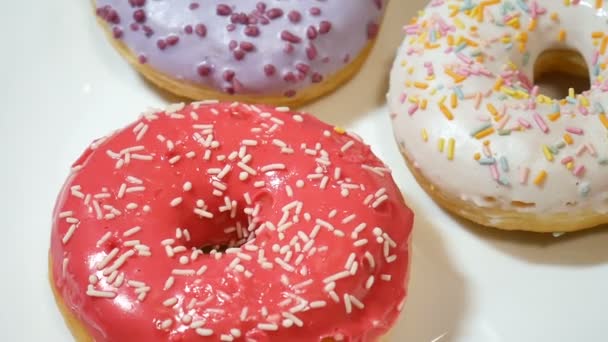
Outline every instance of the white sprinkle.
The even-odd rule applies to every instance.
[[[192,183],[188,181],[184,183],[182,188],[183,188],[184,191],[190,191],[192,188]]]
[[[293,287],[294,289],[298,289],[306,287],[312,284],[313,282],[312,278],[294,285]]]
[[[354,230],[352,234],[351,233],[351,238],[353,239],[357,239],[359,233],[361,233],[366,227],[367,226],[366,223],[360,223]]]
[[[230,328],[230,332],[234,337],[238,337],[237,338],[241,336],[241,332],[240,330],[236,328],[232,328],[231,330]]]
[[[347,259],[346,263],[344,267],[345,269],[349,270],[351,267],[354,261],[355,261],[356,255],[354,252],[352,252]]]
[[[123,242],[123,246],[128,247],[133,247],[137,245],[140,245],[140,240],[128,240]]]
[[[140,192],[145,190],[145,187],[143,186],[136,186],[134,187],[130,187],[125,190],[126,192],[127,193]]]
[[[169,159],[169,163],[173,165],[174,164],[178,162],[181,158],[181,156],[177,155]]]
[[[382,196],[378,198],[372,203],[372,207],[375,208],[376,208],[381,204],[388,199],[388,196],[386,195],[382,195]]]
[[[351,299],[349,294],[345,293],[343,296],[344,301],[345,305],[345,309],[347,314],[349,314],[352,312],[352,308]]]
[[[68,262],[69,264],[69,259],[66,257],[64,257],[62,264],[62,277],[65,278],[67,270]]]
[[[205,273],[207,269],[207,267],[208,266],[204,265],[202,266],[196,271],[196,275],[200,276],[201,275]]]
[[[246,146],[255,146],[259,143],[255,140],[249,139],[244,139],[246,140],[242,140],[242,144]]]
[[[172,325],[173,321],[171,319],[167,319],[163,321],[160,326],[161,329],[167,329]]]
[[[292,272],[295,271],[295,268],[284,261],[283,259],[276,257],[274,260],[275,262],[285,270],[288,272]]]
[[[341,222],[342,224],[346,224],[349,223],[356,218],[356,215],[354,214],[352,214],[344,218]]]
[[[107,254],[103,259],[96,264],[96,268],[99,270],[103,269],[119,252],[119,248],[115,248]]]
[[[86,293],[87,295],[93,297],[108,298],[112,298],[116,297],[117,294],[115,292],[105,291],[100,291],[90,288],[86,291]]]
[[[99,247],[105,243],[111,236],[111,232],[107,231],[98,241],[97,240],[96,247]]]
[[[247,317],[248,309],[248,307],[244,307],[241,312],[240,315],[240,319],[241,321],[245,321]]]
[[[327,284],[327,283],[331,283],[336,281],[350,276],[351,275],[349,271],[347,270],[345,270],[332,275],[324,279],[323,282]]]
[[[257,325],[258,329],[263,330],[270,331],[274,331],[278,330],[278,325],[277,325],[273,323],[260,323]]]
[[[217,177],[220,179],[221,179],[226,176],[231,169],[231,166],[229,165],[225,165],[225,167],[218,173]]]
[[[336,167],[334,171],[334,178],[335,180],[339,180],[341,176],[341,169],[340,167]]]
[[[327,185],[329,178],[330,177],[324,176],[323,177],[321,181],[320,186],[321,189],[325,189]]]
[[[375,260],[372,254],[368,251],[366,251],[364,256],[365,256],[371,268],[375,268]]]
[[[252,168],[246,164],[242,162],[238,162],[237,165],[238,166],[242,169],[247,172],[251,175],[257,175],[257,172]]]
[[[263,166],[261,169],[262,172],[267,172],[277,170],[283,170],[287,167],[283,164],[279,163],[274,163],[276,164],[271,164]]]
[[[146,284],[144,282],[132,280],[128,280],[130,281],[127,281],[127,285],[131,287],[137,287],[135,288],[142,287],[146,286]]]
[[[96,217],[99,221],[100,220],[104,217],[103,216],[100,205],[99,204],[96,200],[93,200],[93,207],[96,213]]]
[[[368,243],[368,240],[366,239],[360,239],[356,241],[352,244],[356,247],[360,247],[363,246]]]
[[[165,239],[161,241],[161,245],[165,246],[170,245],[175,243],[175,240],[171,238],[169,239]]]
[[[213,335],[213,331],[212,329],[200,328],[196,328],[196,333],[201,336],[211,336]]]
[[[182,197],[177,197],[173,199],[172,199],[170,203],[170,205],[171,207],[175,207],[182,203]]]
[[[65,244],[68,242],[74,233],[76,229],[76,224],[72,224],[62,239],[62,243]]]
[[[299,122],[303,122],[303,118],[302,116],[298,114],[294,114],[292,117],[295,121]]]
[[[347,142],[340,148],[341,152],[345,152],[355,144],[355,142],[351,140]]]
[[[60,213],[59,213],[58,217],[61,218],[65,218],[70,217],[74,214],[73,213],[72,211],[65,211]]]
[[[291,313],[289,312],[284,312],[282,313],[283,317],[284,317],[292,321],[296,326],[301,327],[303,326],[303,321]]]
[[[258,181],[254,182],[254,187],[256,188],[260,188],[265,186],[265,182],[263,181]]]
[[[171,307],[178,303],[178,299],[174,297],[164,300],[162,304],[167,307]]]
[[[128,203],[126,207],[127,210],[134,210],[138,208],[138,205],[136,203],[130,202],[132,203]]]
[[[209,218],[213,218],[214,216],[213,214],[209,212],[199,208],[195,208],[194,211],[194,213],[202,217]]]
[[[278,112],[289,112],[290,110],[290,108],[285,106],[279,106],[281,107],[277,107],[274,109]]]
[[[359,263],[356,260],[351,266],[349,271],[352,276],[353,274],[353,277],[356,273],[357,272]]]
[[[392,278],[392,276],[388,274],[383,274],[379,277],[384,281],[390,281]]]
[[[136,137],[136,141],[140,141],[143,138],[149,127],[147,124],[144,124],[138,132]]]
[[[191,276],[195,275],[195,270],[191,269],[173,269],[172,272],[173,275],[187,276]]]
[[[220,334],[220,341],[227,342],[232,342],[234,339],[235,338],[231,335],[222,334],[221,336]]]
[[[349,295],[350,302],[356,307],[361,310],[364,309],[365,305],[356,297],[352,295]]]
[[[373,275],[369,275],[371,276],[367,279],[365,286],[365,288],[369,290],[373,285],[375,280],[375,277]]]
[[[387,263],[391,263],[395,261],[396,261],[397,257],[396,255],[392,255],[388,257],[387,256],[386,261]]]

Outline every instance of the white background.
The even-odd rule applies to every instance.
[[[413,268],[408,302],[393,335],[393,341],[465,341],[469,342],[518,341],[608,341],[608,230],[600,229],[556,238],[531,234],[500,232],[474,225],[451,216],[439,209],[419,187],[406,169],[393,141],[388,113],[384,105],[388,70],[401,37],[400,28],[425,4],[424,0],[393,0],[375,50],[363,69],[353,81],[332,95],[306,108],[328,122],[346,127],[362,135],[373,148],[394,170],[394,176],[417,215],[413,243]],[[71,164],[90,141],[131,121],[148,106],[159,106],[175,99],[146,84],[109,45],[98,28],[88,0],[4,1],[0,11],[0,79],[3,83],[0,92],[0,304],[0,341],[67,341],[72,340],[55,306],[47,280],[47,256],[52,206]]]

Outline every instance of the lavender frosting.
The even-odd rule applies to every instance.
[[[140,63],[147,63],[157,70],[175,79],[187,81],[231,94],[282,94],[286,96],[294,96],[298,90],[323,81],[327,76],[337,72],[355,58],[378,31],[378,24],[385,7],[385,0],[268,0],[264,1],[242,0],[238,1],[214,0],[97,0],[97,14],[109,24],[115,39],[121,39],[138,58]]]

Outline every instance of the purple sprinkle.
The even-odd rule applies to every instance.
[[[193,2],[189,4],[189,9],[191,10],[195,10],[199,8],[200,7],[199,3],[195,2]]]
[[[157,46],[160,50],[164,50],[166,48],[167,44],[163,39],[159,39],[158,41],[157,39]]]
[[[300,12],[295,10],[291,11],[290,11],[288,15],[289,20],[293,23],[297,23],[300,22],[301,18],[302,17]]]
[[[207,65],[202,64],[197,67],[197,73],[202,77],[206,77],[211,74],[212,70],[212,68],[211,67]]]
[[[224,4],[218,4],[216,10],[217,15],[223,16],[227,16],[231,14],[232,13],[232,9],[228,5]]]
[[[286,72],[283,77],[283,80],[291,83],[296,82],[297,79],[295,74],[292,72]]]
[[[323,76],[321,74],[314,72],[311,78],[311,79],[313,83],[319,83],[323,80]]]
[[[136,22],[141,23],[145,22],[146,18],[145,10],[139,9],[133,12],[133,18]]]
[[[274,75],[276,71],[276,70],[275,66],[271,64],[268,64],[264,66],[264,71],[265,75],[269,77]]]
[[[138,58],[138,62],[141,64],[145,64],[147,62],[147,58],[143,55],[139,55]]]
[[[272,8],[266,12],[267,17],[271,19],[275,19],[281,17],[283,14],[283,10],[279,8]]]
[[[248,36],[252,37],[256,37],[258,36],[260,32],[258,27],[256,26],[250,25],[245,28],[244,33]]]
[[[303,63],[300,63],[296,64],[296,69],[300,72],[305,75],[309,72],[310,68],[311,67],[307,64]]]
[[[117,27],[113,27],[112,32],[114,38],[117,39],[121,38],[123,34],[123,32],[121,28]]]
[[[321,9],[317,7],[313,7],[309,9],[309,13],[314,16],[319,16],[321,13]]]
[[[253,43],[247,42],[241,42],[239,45],[240,49],[241,49],[247,52],[251,52],[255,49],[255,45]]]
[[[281,39],[288,42],[296,44],[301,42],[301,38],[286,30],[283,30],[281,33]]]
[[[313,40],[317,37],[317,31],[316,27],[312,26],[309,26],[307,29],[307,35],[308,39]]]
[[[205,25],[201,23],[195,26],[195,31],[197,35],[201,37],[205,37],[207,33],[207,29]]]
[[[194,31],[191,25],[186,25],[184,28],[184,32],[187,34],[192,34]]]
[[[317,56],[317,50],[315,46],[311,43],[306,49],[306,54],[309,60],[314,60]]]
[[[231,40],[228,45],[228,46],[231,51],[235,49],[236,49],[237,45],[238,47],[238,42],[234,40]]]
[[[145,5],[146,1],[144,0],[129,0],[129,4],[133,7],[141,7]]]
[[[368,39],[372,39],[376,37],[378,33],[379,29],[379,25],[377,23],[371,22],[367,24],[367,35]]]
[[[246,53],[242,50],[235,50],[234,52],[233,50],[233,55],[236,60],[241,60],[245,57]]]
[[[327,21],[321,21],[320,25],[319,26],[319,32],[320,34],[324,34],[328,33],[331,29],[331,23]]]
[[[176,45],[179,41],[179,37],[175,35],[171,35],[165,39],[168,45],[172,46]]]
[[[228,82],[231,82],[235,75],[235,72],[231,70],[228,69],[223,72],[223,79]]]

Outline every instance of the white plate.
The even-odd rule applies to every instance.
[[[395,50],[401,38],[400,28],[426,1],[393,0],[374,53],[356,79],[332,95],[307,108],[325,120],[351,129],[362,135],[394,170],[394,176],[417,215],[414,238],[413,270],[408,303],[393,335],[393,341],[465,341],[470,342],[517,341],[608,341],[608,265],[608,231],[601,229],[556,238],[531,234],[500,232],[476,226],[453,217],[440,210],[419,187],[406,169],[393,141],[388,113],[384,105],[388,70]],[[159,106],[172,99],[146,84],[110,47],[94,21],[89,0],[40,1],[5,1],[0,12],[0,75],[4,83],[0,95],[0,155],[1,271],[0,341],[69,341],[70,336],[55,306],[47,281],[47,254],[52,206],[71,163],[91,140],[127,123],[148,106]]]

